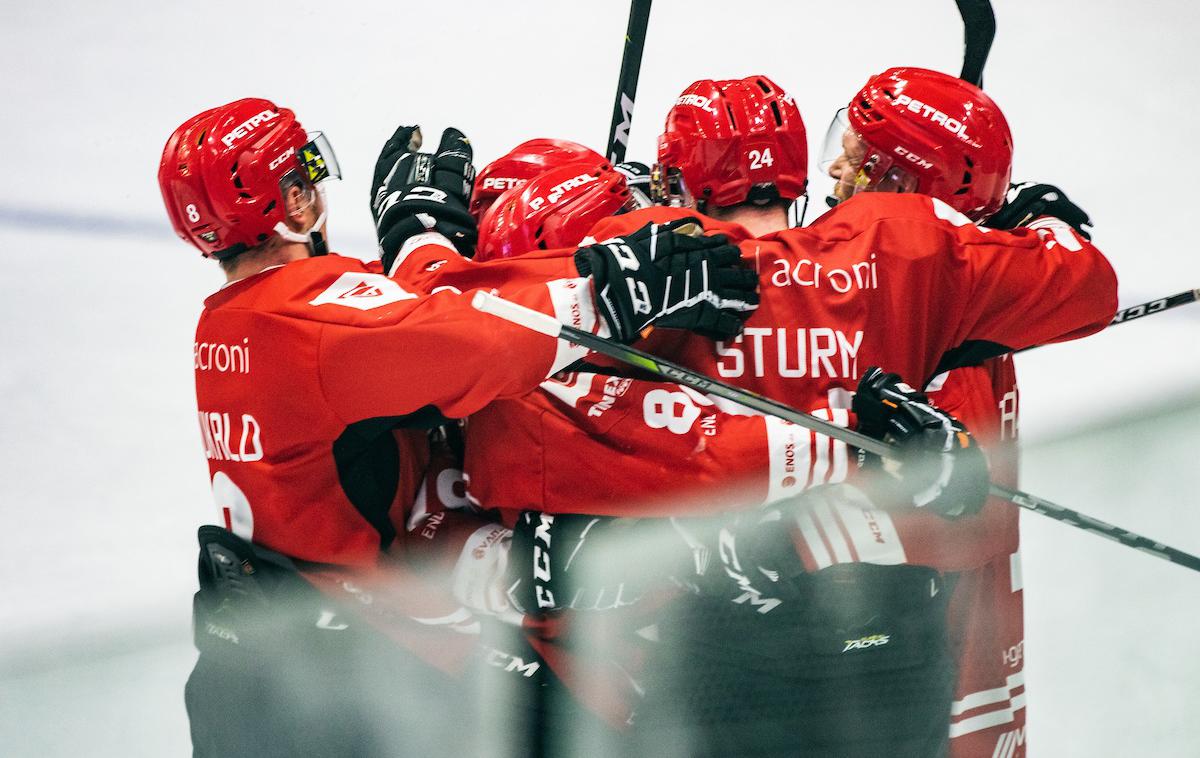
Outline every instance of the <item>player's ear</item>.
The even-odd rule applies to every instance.
[[[284,208],[287,226],[295,231],[301,232],[307,229],[313,219],[309,217],[314,204],[314,192],[300,182],[289,184],[283,191]]]
[[[298,219],[310,204],[305,193],[299,184],[291,184],[284,192],[285,211],[289,219]]]

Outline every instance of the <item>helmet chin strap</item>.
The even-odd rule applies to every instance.
[[[318,184],[315,188],[319,196],[322,209],[318,217],[307,232],[297,232],[292,230],[282,221],[275,225],[274,230],[279,236],[287,241],[306,244],[312,256],[321,256],[329,253],[323,233],[323,229],[327,218],[327,206],[324,188]]]

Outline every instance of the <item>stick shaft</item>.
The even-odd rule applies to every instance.
[[[472,299],[473,307],[550,336],[554,336],[700,391],[727,399],[759,412],[777,417],[874,454],[895,459],[898,453],[895,446],[829,422],[753,392],[723,382],[661,358],[566,325],[549,316],[493,295],[480,292]],[[990,487],[991,494],[1018,506],[1196,571],[1200,571],[1200,558],[1116,526],[1022,491],[1008,488],[993,483]]]
[[[632,0],[630,13],[607,145],[609,161],[615,164],[624,161],[627,148],[642,58],[647,32],[651,0]]]
[[[982,74],[995,36],[996,24],[993,9],[989,0],[955,0],[964,24],[964,61],[960,78],[982,88],[983,84]]]
[[[1198,288],[1133,306],[1118,311],[1110,322],[1107,328],[1155,314],[1200,300],[1200,288]],[[1020,353],[1035,349],[1042,346],[1037,345],[1025,348],[1014,352]]]

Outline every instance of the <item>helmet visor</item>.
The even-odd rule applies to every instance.
[[[330,143],[322,132],[313,132],[308,134],[309,142],[300,148],[298,159],[304,176],[310,183],[314,184],[329,178],[340,179],[342,175],[338,161]]]
[[[854,131],[849,122],[846,108],[842,108],[835,115],[826,133],[821,154],[820,169],[834,180],[831,202],[845,200],[860,191],[872,191],[906,193],[916,191],[919,179],[904,166],[896,164],[891,156],[883,155],[867,143]]]

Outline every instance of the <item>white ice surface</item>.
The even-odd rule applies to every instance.
[[[420,122],[433,143],[444,125],[455,124],[472,136],[480,165],[526,137],[559,136],[603,147],[628,7],[623,3],[449,3],[427,8],[394,2],[85,3],[6,3],[0,28],[0,133],[7,179],[0,187],[0,519],[0,755],[183,755],[188,749],[180,692],[189,663],[187,616],[194,579],[194,528],[212,515],[192,401],[190,336],[202,297],[219,284],[219,273],[169,234],[154,177],[161,146],[176,124],[204,107],[250,94],[270,97],[297,110],[307,127],[328,132],[348,177],[330,190],[334,246],[365,257],[371,253],[367,182],[378,146],[399,122]],[[987,72],[988,89],[1007,112],[1017,143],[1016,177],[1056,181],[1093,215],[1098,241],[1119,273],[1125,306],[1200,285],[1200,260],[1191,236],[1200,153],[1191,147],[1200,106],[1195,35],[1200,13],[1192,3],[1065,2],[998,3],[1000,30]],[[1030,738],[1033,755],[1200,755],[1200,731],[1188,717],[1200,702],[1193,638],[1200,576],[1030,515],[1025,521]],[[1191,402],[1187,412],[1156,416],[1175,432],[1159,437],[1157,420],[1129,430],[1050,443],[1027,456],[1027,488],[1196,552],[1200,550],[1196,399],[1200,386],[1200,304],[1070,345],[1049,347],[1019,359],[1024,435],[1033,444],[1114,416],[1142,415]],[[960,26],[950,0],[803,4],[747,0],[738,4],[658,0],[651,21],[629,156],[649,160],[663,113],[692,79],[766,73],[795,94],[809,125],[812,164],[830,116],[870,74],[899,63],[958,70]],[[816,209],[827,184],[814,172],[811,183]]]

